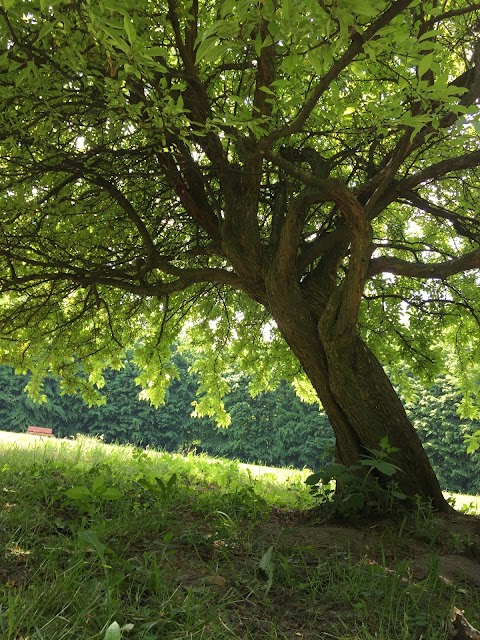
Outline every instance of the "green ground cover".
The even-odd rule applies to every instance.
[[[123,446],[106,445],[94,439],[61,440],[2,433],[0,451],[1,486],[0,531],[3,559],[0,568],[0,637],[5,640],[146,640],[309,639],[368,640],[372,639],[439,640],[453,637],[449,620],[454,607],[461,608],[472,625],[480,626],[479,518],[462,515],[438,518],[420,504],[415,513],[356,521],[325,522],[320,512],[309,510],[314,504],[304,481],[308,471],[278,470],[192,455],[185,457]],[[473,499],[463,497],[468,507]]]

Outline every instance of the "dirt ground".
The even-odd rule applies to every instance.
[[[278,510],[271,518],[268,527],[272,542],[289,541],[297,545],[314,547],[317,551],[316,555],[328,555],[347,548],[353,560],[358,561],[365,558],[398,562],[407,558],[411,560],[410,569],[415,579],[421,580],[426,576],[432,555],[438,556],[440,576],[447,581],[462,582],[475,588],[480,586],[480,518],[461,514],[429,516],[421,522],[411,520],[406,522],[382,521],[368,525],[363,521],[354,527],[344,524],[321,524],[313,518],[299,523],[297,517]]]

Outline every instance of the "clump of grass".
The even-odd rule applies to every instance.
[[[108,446],[97,440],[81,437],[74,442],[23,437],[6,441],[0,451],[2,482],[0,526],[4,560],[0,566],[0,638],[7,640],[129,640],[201,640],[300,638],[326,637],[359,639],[388,638],[439,640],[447,638],[446,620],[454,604],[465,610],[474,625],[480,605],[478,594],[441,580],[432,548],[432,561],[425,576],[417,580],[407,559],[386,560],[386,554],[350,552],[350,542],[338,533],[334,546],[322,543],[322,528],[296,522],[293,510],[309,508],[312,499],[304,482],[307,472],[278,471],[200,456],[182,456],[124,446]]]

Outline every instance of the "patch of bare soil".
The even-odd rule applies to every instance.
[[[320,524],[314,520],[310,522],[298,523],[296,517],[279,511],[274,514],[268,525],[266,535],[270,537],[272,543],[289,544],[312,549],[316,558],[342,552],[348,552],[350,558],[355,561],[367,558],[376,561],[396,562],[407,559],[411,560],[410,567],[413,576],[419,580],[424,579],[428,573],[433,555],[438,559],[439,574],[444,580],[452,582],[462,582],[474,588],[480,587],[480,518],[460,515],[446,516],[442,515],[430,516],[423,521],[383,521],[371,524],[364,521],[353,527],[347,523],[335,524]]]
[[[250,640],[278,638],[284,640],[355,640],[365,638],[388,640],[480,640],[477,630],[480,626],[480,519],[462,515],[426,517],[422,519],[406,516],[399,521],[321,523],[306,514],[276,510],[245,537],[239,529],[237,538],[229,536],[225,539],[205,521],[196,523],[196,533],[188,542],[179,540],[169,562],[178,575],[181,589],[216,593],[219,600],[234,600],[226,606],[222,622],[235,638]],[[273,546],[270,577],[267,564],[262,570],[258,560]]]
[[[405,590],[418,588],[418,592],[425,592],[425,611],[420,603],[418,615],[419,629],[413,628],[408,638],[432,638],[431,632],[423,635],[433,611],[445,620],[445,626],[438,637],[459,640],[480,640],[480,634],[468,621],[461,610],[452,608],[452,599],[457,592],[473,593],[480,588],[480,519],[467,516],[430,516],[423,521],[386,521],[371,523],[362,522],[355,526],[345,522],[324,524],[313,521],[303,521],[294,515],[278,511],[261,528],[259,538],[265,546],[271,543],[288,566],[290,580],[282,590],[281,569],[277,558],[277,584],[270,594],[272,608],[263,617],[257,609],[256,620],[268,625],[267,616],[277,611],[276,627],[280,637],[290,640],[311,640],[315,638],[358,638],[355,631],[359,622],[365,620],[365,612],[361,611],[373,594],[363,592],[364,587],[355,584],[355,576],[346,588],[351,599],[345,600],[345,585],[339,588],[339,598],[331,597],[331,585],[318,576],[318,597],[301,592],[311,570],[319,573],[319,567],[337,567],[340,575],[342,566],[378,569],[379,583],[377,598],[387,606],[398,606],[393,602],[389,603],[382,590],[392,588],[382,581],[382,576],[395,574],[401,565]],[[369,637],[378,637],[387,640],[407,637],[404,630],[383,630],[372,621]],[[434,587],[432,581],[438,576],[441,586]],[[479,612],[473,622],[479,627],[480,616]],[[338,635],[340,627],[345,633]],[[297,570],[296,581],[294,574],[296,564]]]

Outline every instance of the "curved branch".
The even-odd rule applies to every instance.
[[[85,174],[88,180],[94,184],[103,188],[119,205],[133,223],[138,231],[147,251],[147,254],[151,260],[156,255],[157,250],[152,238],[145,224],[131,203],[117,186],[101,176],[97,173],[92,172]]]

